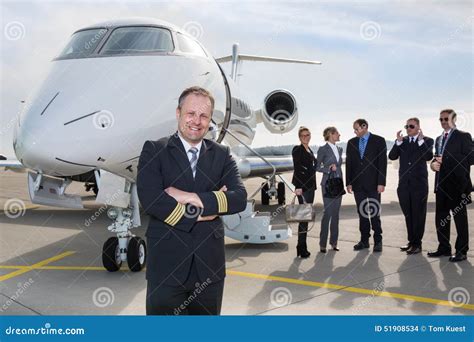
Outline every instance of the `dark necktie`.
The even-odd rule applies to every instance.
[[[441,149],[440,153],[441,155],[444,151],[445,146],[448,136],[448,132],[445,132],[443,138],[442,137]]]
[[[192,154],[192,156],[190,162],[191,170],[192,168],[193,177],[195,177],[196,170],[198,157],[197,156],[198,149],[196,147],[192,147],[187,151]]]

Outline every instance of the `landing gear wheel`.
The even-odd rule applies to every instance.
[[[280,205],[284,205],[285,203],[285,183],[279,181],[277,189],[278,196],[278,204]]]
[[[105,242],[103,246],[102,257],[103,266],[110,272],[114,272],[119,270],[122,264],[118,239],[117,237],[111,237]]]
[[[142,270],[145,265],[146,259],[146,246],[145,241],[138,237],[132,237],[129,242],[127,252],[127,261],[129,268],[132,272],[138,272]]]
[[[261,188],[261,204],[264,205],[269,205],[270,198],[268,194],[268,192],[269,188],[268,183],[264,183],[266,184]]]

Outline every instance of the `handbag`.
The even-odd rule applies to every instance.
[[[332,198],[336,198],[345,194],[346,194],[346,191],[344,190],[344,186],[342,178],[338,177],[336,177],[336,172],[332,170],[327,181],[325,185],[325,197]]]
[[[307,222],[314,221],[315,216],[315,212],[312,204],[307,203],[302,195],[303,200],[303,204],[296,204],[295,202],[296,196],[294,196],[292,202],[288,205],[287,205],[285,209],[286,213],[286,222]]]

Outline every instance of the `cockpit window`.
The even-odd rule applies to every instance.
[[[195,41],[177,32],[177,36],[180,50],[185,53],[187,53],[204,57],[206,57],[206,54],[201,46]]]
[[[161,52],[170,52],[174,49],[170,31],[161,28],[151,27],[123,27],[115,29],[99,52],[100,55],[140,54],[144,53]]]
[[[70,41],[58,57],[63,59],[76,58],[84,58],[90,56],[94,51],[102,39],[107,33],[107,29],[104,28],[100,29],[93,29],[76,32],[72,37]]]

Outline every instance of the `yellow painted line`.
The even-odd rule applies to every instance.
[[[226,270],[227,274],[232,275],[256,279],[269,280],[299,285],[332,289],[361,294],[380,297],[393,298],[431,304],[474,310],[474,304],[465,304],[461,305],[456,303],[444,300],[405,294],[383,291],[378,291],[367,289],[327,283],[268,275],[231,270]],[[59,255],[30,266],[20,266],[0,265],[0,269],[17,269],[19,270],[0,277],[0,281],[2,281],[35,269],[42,270],[70,270],[93,271],[105,271],[105,267],[83,266],[46,266],[46,264],[58,260],[76,252],[66,252]],[[129,271],[126,267],[119,271]]]
[[[25,210],[32,210],[36,209],[40,207],[39,205],[26,205],[24,206],[26,207],[19,209],[23,211],[23,210],[27,211]],[[1,214],[5,215],[5,211],[7,210],[1,210],[0,213]]]
[[[26,266],[25,268],[18,269],[18,270],[7,274],[2,276],[0,276],[0,282],[7,280],[20,275],[28,272],[39,267],[45,266],[46,265],[52,262],[57,261],[75,253],[74,251],[69,251],[62,253],[34,264],[30,266]]]
[[[82,270],[89,271],[105,271],[107,270],[103,267],[87,266],[39,266],[33,267],[33,265],[31,266],[27,266],[13,265],[15,266],[7,265],[0,265],[0,269],[21,269],[34,270],[32,269],[39,270],[79,270],[84,271]],[[129,269],[125,268],[124,268],[119,271],[129,271]],[[142,269],[145,270],[145,268]]]
[[[379,291],[333,284],[297,279],[253,273],[244,272],[232,270],[227,270],[227,274],[257,279],[270,280],[300,285],[315,287],[327,288],[345,291],[355,293],[381,297],[394,298],[412,301],[445,306],[461,308],[470,310],[474,310],[474,304],[459,304],[449,301],[424,297],[383,291]]]

